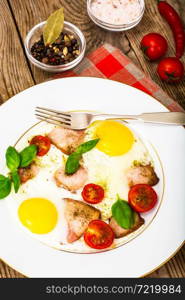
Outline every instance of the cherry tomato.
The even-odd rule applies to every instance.
[[[156,60],[160,58],[166,54],[168,47],[166,39],[164,37],[157,33],[151,33],[144,36],[141,42],[141,48],[148,59],[152,61]]]
[[[49,150],[51,145],[51,142],[49,138],[45,136],[37,135],[39,136],[35,136],[31,141],[30,144],[33,144],[37,146],[38,147],[37,154],[39,156],[43,156],[48,153]]]
[[[184,67],[181,61],[178,59],[174,57],[169,57],[161,60],[158,66],[157,72],[162,80],[171,83],[176,82],[180,82],[184,75]]]
[[[130,190],[128,196],[128,201],[132,208],[137,212],[146,212],[150,210],[156,205],[157,201],[157,195],[155,191],[150,185],[146,184],[136,184],[138,185],[134,185]]]
[[[91,204],[96,204],[102,201],[104,197],[104,189],[100,186],[92,183],[90,184],[85,185],[82,192],[82,196],[84,200],[85,201]]]
[[[103,221],[99,220],[94,220],[90,222],[87,229],[84,234],[84,239],[87,245],[95,249],[104,249],[109,247],[112,245],[114,238],[114,233],[112,229],[108,224]]]

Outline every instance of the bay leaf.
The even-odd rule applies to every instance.
[[[58,38],[60,34],[63,30],[64,24],[64,11],[63,7],[57,10],[49,16],[44,27],[43,33],[44,43],[45,45],[49,45],[55,42]]]

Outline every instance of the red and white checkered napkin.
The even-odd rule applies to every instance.
[[[171,98],[154,82],[148,77],[125,55],[118,49],[114,47],[109,44],[105,44],[94,51],[84,58],[82,62],[74,69],[63,73],[57,74],[53,77],[54,79],[59,78],[79,76],[98,77],[102,78],[106,78],[124,83],[139,89],[151,95],[167,107],[170,111],[184,111],[182,107]]]

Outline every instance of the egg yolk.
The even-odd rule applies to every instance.
[[[58,217],[57,210],[54,204],[48,200],[43,198],[32,198],[25,200],[20,206],[18,210],[18,215],[20,220],[23,225],[29,229],[32,233],[41,234],[45,234],[53,230],[56,225]]]
[[[98,138],[100,138],[100,140],[96,146],[99,150],[110,156],[118,156],[126,153],[131,149],[134,142],[134,137],[130,129],[119,122],[108,120],[105,121],[100,121],[96,124],[95,135]]]

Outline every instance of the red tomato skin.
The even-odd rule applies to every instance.
[[[161,35],[157,33],[150,33],[146,35],[145,35],[142,40],[141,43],[141,48],[143,51],[146,57],[151,61],[157,60],[166,54],[168,47],[168,45],[166,39]]]
[[[43,136],[40,135],[33,137],[31,141],[30,140],[30,144],[33,144],[37,146],[38,147],[37,151],[37,155],[39,156],[43,156],[47,154],[50,149],[51,143],[50,139],[46,136]]]
[[[101,202],[103,200],[104,196],[104,190],[100,185],[96,185],[92,183],[85,185],[82,192],[82,196],[85,202],[92,204],[96,204]]]
[[[173,33],[176,46],[176,56],[177,58],[181,58],[184,52],[185,48],[185,35],[184,30],[183,23],[180,17],[176,11],[170,4],[165,1],[162,1],[158,0],[158,8],[160,13],[166,20],[170,26],[172,30]]]
[[[108,224],[101,220],[94,220],[90,222],[86,231],[84,234],[84,240],[88,246],[94,249],[102,250],[107,248],[111,246],[115,237],[114,233],[112,229]],[[98,238],[100,241],[100,242],[98,242]],[[102,239],[102,243],[101,243],[101,239]]]
[[[147,212],[154,208],[155,204],[156,205],[158,198],[158,197],[155,191],[150,185],[146,184],[138,184],[133,186],[132,186],[129,192],[128,197],[128,201],[130,205],[136,212],[141,213]],[[135,198],[139,195],[138,190],[141,190],[139,189],[144,189],[145,192],[146,190],[146,194],[147,196],[147,192],[150,196],[150,203],[148,203],[148,207],[142,207],[139,203],[139,201],[137,204],[137,200]],[[140,196],[143,197],[143,194]]]
[[[159,62],[157,70],[158,74],[162,80],[167,82],[170,83],[180,82],[183,79],[184,75],[184,67],[182,63],[178,58],[172,57],[168,57],[163,59]]]

